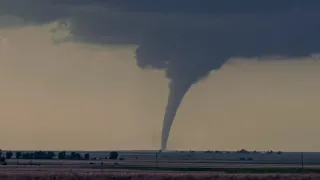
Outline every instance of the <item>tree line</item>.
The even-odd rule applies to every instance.
[[[6,151],[4,154],[1,149],[0,152],[0,161],[3,165],[6,159],[12,159],[13,157],[13,155],[15,155],[15,159],[43,159],[48,160],[52,159],[67,160],[90,160],[90,155],[89,153],[85,153],[84,155],[79,154],[81,153],[73,152],[68,153],[65,151],[61,151],[56,154],[55,152],[51,151],[40,151],[30,152],[26,152],[16,151],[18,152]],[[114,151],[113,151],[109,153],[109,155],[108,159],[118,159],[118,152]]]

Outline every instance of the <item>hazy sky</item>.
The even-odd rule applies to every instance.
[[[53,46],[48,26],[33,26],[24,28],[6,28],[0,30],[1,40],[0,80],[1,86],[0,96],[1,100],[0,109],[0,143],[2,149],[84,149],[88,150],[109,149],[159,149],[162,119],[168,91],[167,82],[161,71],[141,71],[134,63],[134,47],[97,47],[88,45],[67,43]],[[228,149],[233,150],[242,148],[264,150],[268,149],[316,151],[320,150],[319,134],[318,127],[320,126],[318,105],[320,101],[318,77],[320,76],[320,63],[313,60],[290,62],[272,62],[238,61],[227,64],[214,75],[195,85],[187,95],[178,113],[169,142],[169,149]]]
[[[109,149],[159,149],[162,124],[168,93],[168,81],[163,70],[143,70],[138,67],[135,59],[136,45],[103,45],[96,43],[77,43],[73,41],[54,45],[53,40],[56,36],[51,29],[57,25],[48,16],[41,16],[28,5],[19,15],[34,20],[31,24],[20,26],[26,21],[15,17],[1,15],[6,0],[0,3],[0,114],[0,149],[104,150]],[[251,150],[314,151],[320,151],[319,131],[320,73],[320,62],[318,57],[295,58],[297,61],[281,61],[275,58],[257,62],[254,58],[231,59],[221,68],[202,81],[195,84],[187,94],[179,110],[171,132],[168,145],[168,149],[186,149],[205,150],[209,149],[230,150],[246,149]],[[79,22],[80,28],[76,26],[75,35],[84,35],[85,41],[92,40],[96,32]],[[141,35],[118,30],[122,25],[112,21],[117,27],[115,32],[128,34],[139,39]],[[302,49],[301,54],[309,53],[310,49]],[[88,17],[86,23],[92,23]],[[247,48],[252,51],[252,44]],[[113,33],[114,29],[106,29]]]

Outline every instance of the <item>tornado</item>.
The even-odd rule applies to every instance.
[[[167,144],[171,128],[177,112],[180,105],[185,95],[188,91],[192,85],[192,83],[184,83],[177,81],[172,80],[169,84],[169,93],[168,100],[164,117],[162,128],[161,148],[161,150],[166,150],[167,148]]]
[[[279,60],[303,59],[320,52],[320,10],[320,1],[305,1],[285,0],[280,2],[276,1],[266,1],[262,3],[257,1],[250,1],[244,3],[234,0],[222,3],[217,0],[205,0],[197,4],[190,0],[185,0],[178,3],[171,1],[159,1],[151,3],[145,0],[135,1],[118,1],[114,0],[98,1],[80,0],[76,1],[66,0],[53,0],[47,1],[39,0],[31,4],[21,0],[0,0],[0,17],[9,19],[0,22],[0,27],[12,27],[12,18],[19,20],[18,24],[13,23],[16,27],[27,27],[31,25],[47,25],[54,22],[59,24],[58,30],[67,30],[69,36],[60,38],[56,45],[70,41],[104,47],[104,46],[123,45],[137,46],[134,58],[138,67],[142,69],[155,69],[164,71],[169,82],[169,96],[165,111],[162,129],[161,146],[162,151],[166,149],[171,127],[183,98],[193,84],[208,76],[211,71],[218,70],[228,61],[235,58],[261,60],[272,60],[268,57],[276,56]],[[58,32],[56,29],[51,32]],[[21,7],[25,7],[22,11]]]

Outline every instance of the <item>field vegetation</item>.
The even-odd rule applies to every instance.
[[[0,151],[0,180],[74,180],[106,180],[110,179],[129,180],[147,179],[156,180],[166,179],[185,180],[183,179],[192,180],[202,179],[211,180],[286,180],[292,179],[297,180],[307,179],[310,180],[316,179],[320,179],[320,167],[315,168],[294,166],[285,164],[276,168],[275,165],[262,164],[260,166],[252,164],[252,160],[247,164],[240,159],[241,162],[239,167],[233,167],[231,161],[228,163],[218,163],[210,165],[207,167],[200,167],[207,163],[206,160],[197,159],[181,160],[163,156],[164,159],[139,159],[145,155],[134,155],[135,158],[130,159],[128,155],[123,158],[123,154],[119,155],[117,151],[112,151],[100,158],[92,157],[90,153],[84,152],[67,152],[63,151],[59,152],[45,151],[24,152],[22,151],[15,152],[7,151],[4,152]],[[246,151],[239,151],[238,153],[246,155],[251,155]],[[198,163],[199,167],[190,165],[190,163],[194,165]],[[204,154],[212,154],[212,152],[204,152]],[[215,152],[216,155],[220,155],[220,152]],[[277,153],[278,157],[282,153]],[[256,154],[255,152],[250,154]]]
[[[50,171],[42,172],[32,171],[21,173],[18,171],[10,173],[0,173],[0,180],[110,180],[174,180],[307,180],[316,180],[320,179],[320,174],[236,174],[214,173],[192,173],[170,172],[151,172],[153,171],[145,172],[122,171],[114,172],[96,172],[84,171],[82,172],[76,170],[72,172],[48,172]]]

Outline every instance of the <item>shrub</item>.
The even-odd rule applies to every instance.
[[[9,151],[7,152],[6,153],[6,159],[11,159],[13,155],[14,154],[10,151]]]
[[[17,152],[15,153],[16,159],[20,159],[22,155],[22,153],[21,152]]]
[[[66,159],[66,152],[64,151],[62,151],[58,153],[58,159]]]
[[[109,153],[109,159],[115,160],[116,159],[117,159],[119,154],[117,153],[119,152],[113,151]]]
[[[2,165],[6,165],[6,160],[4,156],[1,156],[0,161],[0,162]]]
[[[89,160],[90,158],[89,152],[88,154],[87,152],[84,156],[85,161],[86,160]]]

